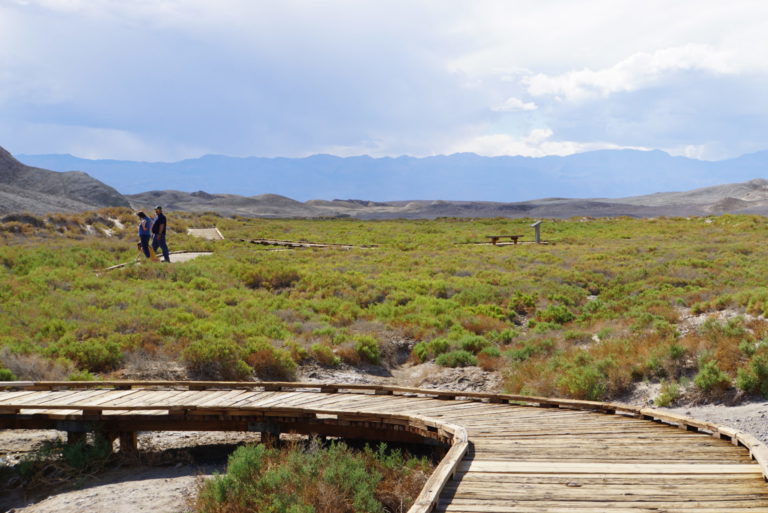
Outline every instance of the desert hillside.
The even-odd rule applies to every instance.
[[[0,146],[0,214],[27,212],[35,214],[42,214],[54,212],[70,213],[112,206],[129,206],[128,200],[117,191],[83,172],[58,172],[35,168],[22,164],[7,151]]]
[[[747,182],[715,186],[688,191],[663,193],[614,199],[549,198],[511,203],[467,201],[404,201],[378,202],[362,200],[313,200],[301,202],[282,196],[270,194],[248,197],[229,194],[212,194],[201,191],[190,193],[178,191],[154,191],[127,196],[135,206],[161,204],[171,209],[198,213],[213,212],[227,216],[278,218],[304,217],[309,218],[327,217],[369,219],[434,219],[442,217],[487,218],[567,218],[579,216],[596,217],[612,217],[625,216],[641,218],[668,216],[702,216],[732,213],[768,214],[768,180],[755,179]]]

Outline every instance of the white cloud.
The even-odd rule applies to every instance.
[[[538,109],[537,105],[533,102],[525,102],[519,98],[515,97],[509,97],[505,102],[500,105],[493,107],[492,106],[492,110],[498,112],[532,111]]]
[[[457,144],[452,149],[453,153],[468,152],[486,156],[493,156],[516,155],[532,157],[540,157],[550,155],[564,156],[587,151],[606,149],[626,149],[630,147],[623,147],[612,143],[596,141],[592,142],[583,142],[567,141],[552,139],[554,132],[549,129],[534,129],[521,138],[504,134],[494,134],[477,136]],[[631,149],[648,149],[637,147],[631,147]]]
[[[729,156],[737,152],[761,149],[768,120],[768,107],[760,103],[768,77],[768,1],[742,0],[735,4],[718,0],[579,0],[387,0],[280,0],[0,0],[0,134],[29,133],[25,153],[61,151],[120,156],[148,153],[146,158],[172,159],[181,151],[202,151],[240,155],[298,156],[318,151],[383,155],[426,155],[464,151],[492,154],[563,154],[608,147],[678,148],[682,154]],[[97,127],[73,130],[71,137],[45,139],[19,126]]]
[[[736,71],[730,64],[727,53],[719,51],[707,45],[688,45],[681,47],[664,49],[652,53],[642,52],[637,53],[609,68],[598,70],[585,69],[557,75],[537,74],[525,79],[528,85],[528,92],[534,96],[555,96],[574,101],[584,100],[598,96],[607,96],[614,93],[634,91],[657,84],[670,74],[681,71],[707,71],[719,74],[727,74]]]
[[[17,126],[10,130],[4,125],[0,124],[0,137],[3,142],[0,146],[4,146],[13,153],[38,153],[41,146],[47,148],[46,153],[69,153],[83,158],[100,159],[118,159],[151,161],[180,160],[191,154],[200,155],[212,152],[208,149],[200,147],[187,147],[179,145],[173,141],[163,140],[147,140],[139,134],[117,129],[70,125],[61,125],[41,123],[25,123]]]

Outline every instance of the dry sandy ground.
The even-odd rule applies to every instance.
[[[170,468],[142,467],[109,472],[97,481],[81,489],[52,496],[34,505],[9,510],[14,512],[37,513],[73,513],[87,511],[93,513],[137,513],[141,512],[162,513],[180,513],[188,510],[186,501],[194,494],[197,475],[211,473],[211,468],[185,465]]]
[[[189,511],[189,499],[195,495],[199,478],[226,470],[223,462],[189,464],[190,457],[182,451],[177,458],[179,462],[154,466],[129,465],[106,472],[75,490],[60,493],[27,505],[22,497],[0,497],[0,511],[32,513],[79,513],[85,511],[97,513],[134,513],[141,512],[164,513],[180,513]],[[238,443],[253,443],[259,440],[257,433],[170,432],[162,433],[139,433],[139,449],[144,452],[157,452],[170,449],[182,449],[200,446],[214,448],[209,452],[220,452],[215,449],[224,445],[231,446]],[[10,462],[16,462],[18,457],[41,441],[59,438],[62,434],[55,431],[38,431],[9,430],[0,432],[0,445],[6,455],[0,456],[0,462],[5,458]]]
[[[712,422],[717,424],[734,428],[751,434],[768,445],[768,401],[754,401],[735,406],[711,405],[671,408],[664,409],[681,415]]]

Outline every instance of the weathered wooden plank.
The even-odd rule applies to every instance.
[[[767,513],[768,509],[747,502],[737,503],[730,503],[714,506],[710,505],[704,506],[695,504],[687,505],[660,504],[652,503],[646,504],[642,503],[626,504],[621,505],[616,503],[607,504],[575,502],[548,502],[533,504],[524,503],[518,504],[498,504],[490,503],[474,504],[454,503],[435,509],[440,513],[662,513],[738,513],[742,512],[759,513]]]
[[[683,464],[671,463],[667,464],[603,463],[541,462],[515,461],[492,461],[474,459],[468,462],[464,462],[459,466],[459,470],[464,472],[539,473],[595,473],[599,472],[609,474],[646,474],[650,473],[691,475],[696,474],[762,474],[759,465],[753,464]]]
[[[720,485],[727,486],[731,484],[738,487],[743,487],[750,484],[757,484],[759,489],[765,488],[760,477],[752,474],[698,474],[694,475],[674,474],[631,474],[583,473],[576,474],[536,473],[514,474],[510,473],[474,472],[457,472],[456,479],[462,482],[470,482],[518,485],[529,484],[557,484],[565,486],[569,483],[607,485],[614,484],[625,487],[637,484],[647,483],[662,486],[690,486],[694,487]]]
[[[446,491],[468,498],[474,496],[480,499],[484,497],[492,497],[496,499],[531,500],[545,500],[554,496],[561,500],[578,500],[588,496],[593,499],[617,501],[636,500],[640,497],[644,500],[667,500],[671,497],[678,499],[686,495],[709,500],[727,500],[768,499],[768,489],[759,492],[745,489],[742,483],[714,486],[692,485],[661,485],[638,482],[629,488],[625,485],[594,484],[588,485],[574,481],[563,484],[539,484],[535,487],[529,486],[501,486],[497,483],[489,482],[451,482],[445,487]]]

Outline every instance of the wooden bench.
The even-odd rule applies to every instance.
[[[491,243],[495,246],[499,240],[503,238],[509,238],[514,244],[518,244],[518,239],[523,236],[521,235],[495,235],[491,236],[486,236],[486,238],[489,238]]]

